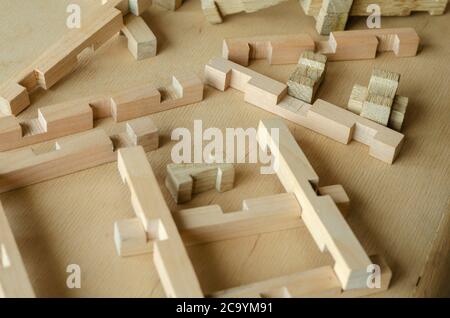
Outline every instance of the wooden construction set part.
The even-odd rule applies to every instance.
[[[338,203],[344,206],[348,205],[348,198],[341,186],[318,188],[319,179],[285,124],[279,119],[260,121],[258,135],[261,147],[270,149],[278,165],[277,174],[287,193],[243,201],[243,211],[225,213],[216,205],[184,210],[172,214],[168,208],[144,151],[139,148],[131,148],[120,150],[118,164],[120,174],[131,191],[132,205],[136,214],[136,218],[115,222],[115,240],[118,253],[123,256],[129,256],[146,253],[153,253],[153,260],[159,274],[161,282],[168,297],[204,297],[203,293],[184,246],[228,239],[240,236],[264,233],[303,226],[310,232],[321,251],[329,251],[335,262],[334,267],[328,266],[214,293],[206,296],[213,297],[301,297],[323,296],[332,297],[364,296],[387,289],[391,278],[391,270],[379,256],[369,258],[349,227],[337,205]],[[374,261],[381,267],[381,289],[372,289],[367,287],[368,274],[367,269]],[[273,139],[270,132],[273,128],[279,130],[279,142]]]

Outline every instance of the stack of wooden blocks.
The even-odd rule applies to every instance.
[[[288,89],[288,94],[291,96],[306,102],[311,103],[325,75],[327,58],[326,56],[321,54],[310,51],[304,51],[301,56],[297,67],[290,77],[287,83]]]
[[[358,85],[354,86],[349,100],[347,108],[351,111],[364,117],[374,121],[380,124],[394,129],[400,131],[402,126],[408,103],[408,98],[396,94],[399,84],[400,74],[378,69],[374,69],[370,80],[368,88]]]

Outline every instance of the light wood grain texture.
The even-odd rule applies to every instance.
[[[201,0],[203,12],[206,18],[210,23],[215,24],[222,23],[225,16],[234,14],[242,12],[250,13],[270,7],[286,1],[288,0]]]
[[[448,0],[380,0],[376,1],[368,0],[353,0],[353,4],[349,12],[351,16],[367,16],[371,14],[371,11],[367,12],[367,7],[371,4],[376,4],[380,6],[382,16],[406,16],[416,11],[425,11],[432,15],[440,15],[444,13]],[[314,16],[318,15],[325,0],[299,0],[300,3],[303,9],[306,14]]]
[[[193,267],[190,261],[170,211],[161,192],[157,181],[150,165],[147,160],[144,150],[140,147],[119,150],[118,159],[118,167],[120,175],[129,188],[131,193],[132,205],[138,218],[140,219],[148,236],[154,239],[154,262],[157,269],[163,286],[168,297],[202,297],[203,295]]]
[[[300,218],[301,208],[292,192],[244,200],[240,211],[224,213],[220,206],[213,205],[181,210],[174,212],[173,216],[182,237],[184,244],[188,246],[208,243],[292,229],[303,228],[304,224]],[[148,239],[141,222],[137,218],[120,220],[115,222],[114,229],[115,243],[117,251],[120,256],[133,256],[153,252],[153,241]],[[319,188],[319,194],[324,195],[330,195],[345,217],[348,212],[349,199],[343,187],[338,185]]]
[[[10,227],[1,202],[0,203],[0,298],[34,298],[35,296],[33,289],[30,282],[17,245]]]
[[[369,146],[369,155],[391,164],[396,158],[403,144],[404,135],[376,123],[325,101],[319,99],[312,105],[303,102],[295,98],[286,95],[286,85],[235,63],[221,58],[214,58],[205,67],[205,82],[215,88],[223,91],[230,87],[243,91],[245,101],[293,122],[345,144],[355,140]]]
[[[284,123],[278,119],[261,121],[258,127],[258,138],[261,146],[269,149],[275,158],[274,169],[287,192],[293,192],[302,207],[301,217],[322,253],[327,250],[331,254],[335,262],[334,269],[339,280],[344,290],[351,289],[365,288],[367,279],[367,267],[370,263],[368,256],[348,225],[330,196],[318,196],[313,188],[318,186],[319,179],[309,162]],[[278,130],[278,136],[273,134],[273,130]]]
[[[367,85],[373,68],[383,68],[403,74],[398,94],[409,97],[410,102],[402,131],[407,136],[401,153],[394,165],[389,166],[367,155],[367,147],[356,142],[345,146],[301,126],[286,122],[324,184],[342,183],[351,199],[351,217],[347,220],[369,255],[381,253],[395,272],[388,290],[372,297],[411,297],[420,275],[420,285],[427,284],[426,295],[449,296],[447,280],[450,266],[445,257],[437,256],[433,264],[435,279],[428,284],[423,270],[442,215],[448,210],[450,175],[448,160],[450,153],[450,129],[446,115],[450,93],[446,85],[450,70],[445,52],[450,51],[450,42],[442,40],[442,31],[450,28],[449,9],[444,15],[431,17],[427,14],[415,14],[406,18],[382,17],[382,28],[414,27],[423,39],[423,49],[416,57],[399,59],[390,53],[379,53],[375,60],[328,62],[327,76],[317,96],[339,106],[346,106],[354,83]],[[38,297],[165,297],[151,258],[145,255],[128,258],[118,258],[113,241],[113,225],[115,221],[133,217],[128,191],[121,182],[115,164],[111,163],[77,173],[6,193],[0,196],[35,292]],[[247,36],[308,33],[316,34],[313,18],[305,16],[297,1],[290,1],[256,13],[231,16],[221,26],[212,26],[205,20],[199,1],[189,0],[175,13],[152,5],[143,16],[160,41],[160,53],[154,58],[136,62],[128,52],[126,38],[110,41],[93,54],[81,58],[82,67],[49,91],[32,94],[33,104],[18,116],[19,120],[36,118],[38,108],[101,93],[115,93],[143,83],[163,84],[170,75],[185,71],[201,74],[208,59],[221,54],[222,39]],[[220,92],[206,86],[204,100],[197,104],[150,115],[162,136],[160,149],[147,154],[171,212],[213,204],[219,205],[226,212],[242,210],[242,200],[285,192],[275,176],[261,176],[258,165],[236,164],[236,184],[233,190],[222,193],[207,191],[186,204],[177,206],[164,185],[167,164],[171,162],[171,150],[175,142],[170,140],[170,134],[175,128],[186,127],[193,133],[193,119],[202,119],[205,127],[217,127],[223,130],[229,127],[255,128],[260,120],[277,116],[256,107],[249,106],[238,91]],[[205,294],[240,286],[331,264],[330,255],[319,252],[307,231],[300,228],[186,247]],[[0,18],[0,83],[27,65],[65,33],[66,6],[74,0],[40,0],[28,1],[4,0],[0,3],[0,12],[9,12]],[[251,69],[282,82],[287,81],[293,65],[270,66],[266,61],[256,60],[251,63]],[[82,289],[66,288],[66,265],[78,263],[82,270]],[[104,117],[95,125],[111,134],[119,133],[127,125]],[[353,17],[348,27],[352,30],[366,29],[365,18]],[[79,0],[86,14],[101,1]]]
[[[169,164],[167,167],[167,175],[165,183],[174,200],[179,204],[187,202],[192,199],[192,195],[204,192],[214,188],[219,192],[223,192],[231,190],[234,186],[235,172],[233,164],[221,163],[223,164],[197,164]]]
[[[350,10],[352,6],[353,0],[323,0],[320,10],[316,18],[316,29],[319,34],[326,35],[330,34],[330,32],[335,31],[344,30],[346,25]]]

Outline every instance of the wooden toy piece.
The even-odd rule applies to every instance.
[[[154,3],[160,6],[169,10],[175,11],[176,10],[183,4],[184,0],[154,0]]]
[[[373,69],[368,88],[369,94],[374,95],[384,96],[392,99],[395,97],[399,84],[400,74],[384,70],[378,69]]]
[[[328,35],[331,31],[344,30],[346,25],[349,14],[353,1],[354,0],[323,0],[322,5],[318,14],[316,18],[316,29],[319,34],[324,35]]]
[[[136,16],[139,16],[147,9],[152,5],[152,0],[128,0],[129,4],[129,9],[132,14]]]
[[[167,165],[167,175],[165,183],[175,202],[179,204],[187,202],[192,199],[192,195],[207,191],[214,188],[221,193],[232,189],[234,185],[234,180],[235,172],[233,164],[222,163],[220,164],[211,164],[195,163],[193,164],[171,164]]]
[[[334,270],[344,290],[351,289],[366,288],[367,268],[371,263],[366,253],[341,214],[330,196],[318,196],[313,187],[317,187],[319,179],[287,127],[280,119],[260,121],[258,128],[259,145],[264,149],[268,148],[275,159],[274,168],[282,184],[287,192],[293,192],[302,207],[302,219],[321,251],[328,251],[335,261]],[[278,137],[274,138],[272,134],[273,129],[278,130]]]
[[[141,221],[148,237],[155,241],[153,243],[154,248],[153,259],[163,287],[168,297],[203,297],[202,291],[194,270],[169,209],[160,190],[158,183],[142,147],[132,147],[118,150],[118,166],[119,172],[123,180],[129,187],[131,194],[132,205],[137,216]]]
[[[270,64],[292,64],[297,63],[301,55],[305,51],[315,51],[315,43],[311,37],[307,34],[297,34],[293,35],[238,38],[234,38],[224,39],[222,54],[223,58],[227,59],[247,67],[250,59],[267,59]]]
[[[354,113],[359,115],[361,113],[363,104],[365,100],[366,100],[368,95],[368,88],[361,85],[355,84],[353,87],[349,100],[347,107],[348,110]]]
[[[122,29],[123,34],[127,37],[128,41],[128,48],[137,61],[139,60],[151,57],[156,56],[157,50],[157,40],[155,36],[151,30],[145,22],[142,17],[138,16],[130,15],[124,16],[124,26]]]
[[[35,296],[33,289],[30,282],[18,248],[1,202],[0,203],[0,298],[34,298]]]
[[[306,102],[311,103],[324,77],[326,69],[326,63],[327,59],[326,56],[320,54],[316,54],[310,51],[305,51],[300,58],[299,63],[296,69],[291,75],[287,83],[288,89],[288,94],[291,96]]]
[[[381,16],[407,16],[411,14],[411,12],[421,11],[425,11],[432,15],[442,15],[445,11],[446,6],[448,1],[446,0],[379,0],[375,2],[381,9]],[[367,10],[368,6],[375,3],[371,0],[354,0],[350,10],[350,16],[367,16],[373,13]],[[324,0],[300,0],[300,3],[305,13],[305,14],[316,17],[319,13],[322,7]]]
[[[320,41],[316,43],[317,48],[317,52],[326,55],[330,61],[348,60],[371,59],[376,57],[377,52],[382,52],[393,51],[397,57],[408,57],[415,56],[419,47],[420,39],[416,32],[413,28],[397,28],[395,29],[374,29],[347,31],[340,31],[332,32],[327,41]]]
[[[38,109],[38,117],[33,119],[20,121],[14,116],[0,117],[0,151],[4,151],[29,145],[72,134],[93,128],[93,112],[89,104],[76,101],[46,107]]]
[[[398,131],[401,131],[403,124],[409,100],[407,97],[396,95],[394,99],[394,100],[391,113],[388,124],[388,127]]]
[[[325,266],[306,271],[300,272],[247,285],[216,292],[208,296],[215,298],[282,298],[315,297],[364,297],[387,290],[389,286],[392,275],[391,271],[385,260],[381,256],[375,255],[370,257],[371,261],[379,266],[381,271],[380,284],[380,288],[367,288],[348,290],[342,290],[340,283],[336,275],[331,266]]]
[[[278,4],[288,0],[232,0],[234,1],[226,0],[201,0],[202,9],[206,18],[210,23],[215,24],[222,23],[225,16],[234,14],[242,12],[250,13],[258,11]]]
[[[111,112],[114,119],[118,122],[144,116],[182,106],[198,102],[203,99],[203,83],[195,74],[186,74],[185,75],[175,76],[172,77],[172,86],[168,88],[162,88],[158,89],[150,85],[144,85],[122,92],[111,97]]]
[[[224,213],[218,205],[212,205],[182,210],[172,213],[185,245],[189,246],[197,244],[201,244],[266,233],[304,227],[300,217],[301,213],[301,208],[292,192],[244,200],[241,211]],[[114,228],[116,249],[120,256],[131,256],[153,252],[152,240],[148,240],[139,218],[116,221]],[[330,195],[345,217],[348,212],[349,199],[343,187],[338,185],[319,188],[319,194],[324,195]]]
[[[159,148],[159,131],[153,122],[150,117],[143,117],[126,122],[126,132],[121,133],[117,135],[110,136],[114,143],[115,149],[127,147],[138,146],[142,146],[146,152],[149,152]]]
[[[391,164],[397,156],[403,143],[404,135],[387,128],[372,121],[347,111],[342,108],[319,99],[312,105],[286,95],[286,85],[230,61],[219,58],[214,58],[205,66],[205,82],[211,86],[223,91],[230,87],[237,89],[244,92],[244,100],[254,105],[279,116],[345,144],[349,143],[352,139],[370,146],[369,155]]]
[[[55,150],[43,153],[36,153],[33,148],[23,148],[23,149],[0,153],[0,193],[40,182],[103,164],[115,160],[116,156],[113,150],[113,145],[110,139],[103,130],[94,130],[63,138],[59,140],[55,143]]]

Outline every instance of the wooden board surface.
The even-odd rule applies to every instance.
[[[346,105],[354,84],[367,84],[374,66],[402,74],[398,93],[411,99],[403,130],[406,140],[400,156],[392,166],[368,156],[366,147],[356,142],[344,145],[298,126],[287,123],[324,185],[343,184],[351,200],[348,222],[368,254],[383,254],[393,272],[392,286],[384,296],[413,296],[417,286],[427,286],[426,295],[450,295],[449,284],[423,284],[432,271],[448,282],[450,263],[449,257],[438,258],[432,246],[443,245],[446,234],[435,235],[442,217],[449,210],[450,178],[450,131],[448,105],[450,94],[448,87],[450,43],[443,33],[450,25],[449,9],[445,15],[433,17],[424,12],[400,18],[382,18],[383,27],[415,27],[424,45],[417,57],[398,59],[389,52],[369,61],[330,62],[318,97],[341,106]],[[133,217],[128,190],[122,185],[115,162],[96,168],[0,195],[36,295],[69,297],[111,296],[150,297],[165,296],[150,255],[122,259],[116,255],[113,236],[113,224],[115,220]],[[93,53],[85,53],[77,70],[47,92],[41,91],[31,95],[32,105],[19,118],[34,118],[39,107],[90,95],[114,92],[149,82],[164,83],[175,73],[193,71],[201,76],[208,59],[221,54],[222,38],[307,32],[317,39],[314,19],[303,14],[298,2],[293,0],[256,13],[229,16],[223,24],[211,25],[206,21],[200,8],[200,1],[189,0],[174,13],[155,6],[142,15],[158,39],[158,56],[137,62],[128,52],[126,38],[117,36]],[[332,258],[319,252],[305,228],[286,231],[187,248],[205,294],[220,290],[330,264]],[[259,120],[275,116],[244,102],[241,92],[234,90],[222,92],[206,87],[204,102],[151,116],[161,133],[161,148],[147,155],[172,211],[210,204],[219,204],[226,212],[239,210],[244,199],[284,192],[275,175],[260,175],[258,165],[237,165],[235,189],[224,193],[210,191],[197,195],[189,203],[177,206],[164,186],[166,164],[170,161],[171,131],[178,127],[193,128],[193,119],[203,119],[203,127],[256,127]],[[25,1],[3,0],[0,4],[0,83],[4,81],[32,61],[66,31],[66,6],[73,0],[43,0]],[[295,65],[271,66],[265,61],[254,61],[249,67],[282,82],[286,82]],[[67,289],[68,264],[78,264],[81,268],[81,289]],[[97,124],[109,133],[119,130],[125,123],[115,124],[112,119],[104,119]],[[348,29],[365,29],[365,18],[349,18]],[[91,10],[98,1],[82,0],[82,10]],[[431,250],[434,267],[426,266]]]

